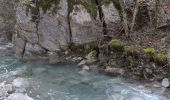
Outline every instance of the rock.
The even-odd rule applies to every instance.
[[[123,75],[125,73],[124,69],[120,68],[115,68],[107,67],[105,70],[106,73],[112,75]]]
[[[29,59],[30,60],[39,58],[39,59],[44,57],[45,59],[46,51],[46,50],[40,46],[36,44],[31,44],[28,42],[27,42],[25,47],[25,51],[23,57],[25,59]]]
[[[19,36],[21,38],[29,42],[35,44],[33,43],[38,43],[38,34],[36,33],[37,29],[36,28],[36,24],[30,20],[32,19],[31,13],[30,13],[27,14],[26,10],[27,8],[21,3],[23,2],[19,2],[19,3],[16,10],[16,32]]]
[[[82,2],[76,1],[78,3],[74,3],[72,12],[71,12],[69,17],[70,19],[70,26],[72,34],[72,40],[75,45],[79,45],[89,43],[96,41],[101,37],[103,32],[102,29],[102,24],[99,19],[99,15],[98,15],[97,11],[95,11],[95,9],[97,6],[91,9],[94,10],[94,11],[92,12],[97,14],[97,16],[93,15],[87,11],[89,10],[85,8],[88,8],[84,6],[83,6]],[[88,4],[93,2],[86,2],[88,3],[87,6],[92,7],[88,5],[92,5],[94,6],[97,4]]]
[[[86,60],[82,60],[78,65],[79,66],[85,65],[86,64]]]
[[[149,68],[145,68],[146,73],[151,74],[153,73],[153,70]]]
[[[160,88],[161,86],[161,84],[157,82],[158,83],[154,83],[153,86],[153,87]]]
[[[23,56],[23,52],[25,48],[26,42],[26,41],[21,38],[16,34],[14,34],[13,37],[14,50],[17,57],[20,58]]]
[[[13,93],[15,94],[11,94],[6,100],[34,100],[34,99],[25,94],[17,93]]]
[[[97,52],[95,50],[91,52],[86,56],[87,61],[86,59],[86,64],[91,64],[96,62],[97,60],[96,55],[97,57]]]
[[[65,51],[65,53],[63,54],[68,55],[69,53],[69,51]]]
[[[170,86],[170,83],[168,78],[165,78],[163,79],[161,85],[162,83],[162,86],[166,88]]]
[[[55,14],[50,10],[49,10],[44,14],[41,10],[40,14],[41,18],[38,28],[39,40],[39,44],[43,47],[49,50],[50,51],[57,51],[62,49],[63,50],[67,49],[68,45],[70,42],[70,32],[68,18],[68,1],[66,0],[60,0],[59,4],[57,6],[58,9],[56,13]]]
[[[5,82],[1,82],[3,83],[0,83],[0,100],[3,98],[7,97],[8,95],[14,92],[14,87],[10,84],[5,84]]]
[[[90,70],[89,66],[84,65],[82,69],[88,71]]]
[[[77,60],[80,61],[84,58],[81,57],[78,57]]]
[[[113,2],[108,3],[110,4],[106,4],[102,5],[102,8],[104,17],[103,17],[105,22],[107,26],[107,30],[108,34],[107,32],[108,35],[113,35],[113,31],[115,34],[115,32],[119,32],[121,28],[122,24],[121,26],[121,20],[120,15],[118,10],[113,3]]]
[[[49,53],[48,57],[49,55],[49,64],[56,64],[60,62],[61,61],[59,55],[57,53],[53,52],[49,52],[48,55]]]

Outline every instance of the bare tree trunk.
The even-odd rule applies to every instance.
[[[119,0],[119,1],[121,8],[122,12],[121,10],[123,18],[123,24],[126,36],[129,36],[129,30],[128,25],[127,14],[125,10],[125,7],[124,0]]]
[[[133,32],[136,21],[137,14],[139,9],[139,0],[137,0],[135,4],[135,6],[133,16],[131,27],[130,31]]]

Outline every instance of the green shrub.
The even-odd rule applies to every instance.
[[[144,48],[144,53],[147,55],[151,55],[151,56],[155,54],[156,52],[157,51],[153,48],[146,48],[145,50]]]
[[[113,39],[115,40],[111,40],[109,43],[109,47],[111,48],[118,49],[120,49],[118,50],[123,49],[124,46],[123,45],[121,41],[117,39]]]
[[[167,56],[167,55],[160,53],[158,53],[154,55],[154,60],[159,63],[165,63],[166,62],[168,57]]]

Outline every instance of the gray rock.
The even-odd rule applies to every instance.
[[[25,50],[26,41],[21,38],[16,34],[14,34],[13,36],[13,40],[14,48],[13,46],[16,56],[20,58],[21,58],[23,54],[24,48]]]
[[[20,1],[17,7],[16,14],[16,25],[15,30],[16,28],[16,33],[22,38],[26,40],[31,43],[38,43],[38,34],[36,32],[37,28],[36,30],[36,24],[30,20],[32,20],[32,17],[30,13],[27,14],[26,10],[26,6],[25,8],[24,4],[22,4],[22,0],[21,3]]]
[[[86,60],[82,60],[78,65],[79,66],[85,65],[86,64]]]
[[[162,86],[166,88],[170,86],[170,83],[168,78],[165,78],[163,79],[161,85],[162,83]]]
[[[5,98],[13,92],[14,92],[14,87],[10,84],[5,84],[5,82],[1,82],[3,83],[0,83],[0,100]]]
[[[96,54],[97,56],[97,52],[94,50],[95,51],[91,51],[86,57],[87,61],[86,59],[86,64],[92,64],[96,62],[97,61]]]
[[[39,58],[37,59],[43,59],[47,58],[46,51],[45,49],[40,46],[36,44],[32,44],[28,42],[27,42],[25,47],[25,51],[23,55],[24,60],[25,59],[32,60]]]
[[[59,8],[57,13],[53,15],[50,11],[50,10],[45,14],[41,13],[42,19],[40,21],[38,28],[39,40],[39,44],[40,42],[41,46],[51,51],[57,51],[61,49],[66,49],[70,40],[70,33],[68,21],[68,4],[67,0],[60,0],[60,4],[59,2],[58,7]]]
[[[89,66],[84,65],[82,69],[88,71],[90,70]]]
[[[102,9],[104,17],[105,22],[107,26],[107,30],[109,31],[107,31],[109,35],[111,35],[116,32],[119,32],[122,26],[121,23],[121,19],[119,13],[119,11],[118,11],[113,3],[113,2],[108,3],[110,4],[106,4],[102,5]]]
[[[61,61],[58,54],[54,52],[49,52],[49,56],[48,54],[49,58],[49,64],[56,64],[60,62]]]
[[[120,68],[115,68],[107,67],[105,70],[105,72],[111,75],[123,75],[125,73],[124,69]]]
[[[153,70],[149,68],[145,68],[145,70],[148,74],[152,74],[153,72]]]
[[[73,43],[77,45],[93,42],[98,40],[102,35],[102,24],[99,19],[100,18],[96,18],[96,20],[89,14],[91,13],[88,13],[86,8],[82,5],[81,4],[77,5],[74,5],[73,10],[70,14],[70,26],[72,34],[72,39]]]

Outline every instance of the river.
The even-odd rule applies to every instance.
[[[106,75],[102,74],[95,70],[87,71],[83,70],[74,64],[64,64],[50,65],[42,61],[26,61],[21,61],[15,58],[13,53],[11,49],[10,50],[11,45],[7,44],[3,44],[0,48],[0,90],[0,100],[169,100],[167,90],[163,93],[158,92],[162,90],[155,88],[146,88],[142,83],[138,82],[134,82],[128,81],[120,77],[110,77]],[[5,86],[7,87],[7,85],[11,87],[11,90],[6,89],[6,91],[12,91],[4,94]]]

